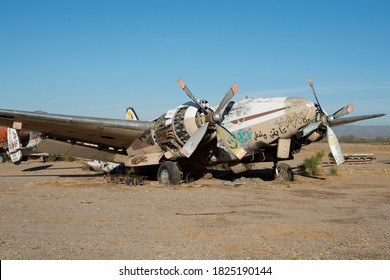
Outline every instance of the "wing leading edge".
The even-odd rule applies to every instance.
[[[0,125],[12,127],[16,124],[21,123],[24,130],[35,131],[43,133],[52,138],[79,141],[99,145],[103,145],[115,148],[121,148],[126,149],[138,138],[144,133],[151,129],[152,123],[148,121],[141,121],[114,119],[91,117],[76,116],[23,111],[0,109]]]

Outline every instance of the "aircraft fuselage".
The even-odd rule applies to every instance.
[[[294,97],[284,97],[282,98],[268,98],[246,99],[236,102],[230,102],[225,109],[220,124],[229,131],[246,152],[245,156],[254,159],[253,155],[258,153],[268,146],[267,151],[274,153],[274,149],[268,147],[278,143],[279,139],[290,139],[316,118],[316,107],[309,99]],[[156,120],[155,130],[152,131],[149,140],[150,145],[146,148],[150,150],[159,147],[167,160],[176,160],[181,161],[190,169],[195,167],[212,165],[234,161],[235,159],[220,145],[216,144],[218,134],[214,131],[209,134],[202,141],[198,150],[188,159],[180,153],[180,149],[197,130],[207,122],[206,117],[195,103],[189,102],[166,113]],[[138,143],[128,150],[129,155],[140,152],[135,149]],[[267,156],[259,160],[274,161],[273,156]],[[290,158],[290,147],[288,147],[288,153]],[[213,111],[214,107],[206,107]],[[209,130],[213,131],[212,125]],[[149,141],[143,141],[144,144]]]

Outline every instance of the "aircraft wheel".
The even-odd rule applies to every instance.
[[[158,181],[163,184],[165,184],[178,185],[180,182],[182,177],[182,173],[179,168],[176,162],[168,161],[163,163],[162,163],[159,168],[157,173]]]
[[[292,181],[294,180],[294,176],[293,172],[291,168],[288,164],[283,163],[279,163],[275,165],[274,170],[274,176],[275,180],[286,181]]]
[[[7,159],[6,155],[2,154],[0,156],[0,163],[6,162],[7,160]]]
[[[22,159],[19,160],[12,163],[15,165],[20,165],[22,161]]]

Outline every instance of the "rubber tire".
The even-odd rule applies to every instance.
[[[179,168],[177,162],[168,161],[163,163],[162,163],[159,168],[157,174],[158,181],[162,184],[166,184],[177,185],[179,184],[182,178],[182,173]]]
[[[294,176],[293,172],[291,168],[288,164],[284,163],[278,163],[275,170],[274,171],[274,176],[275,180],[284,181],[294,181]]]
[[[0,163],[3,163],[7,161],[8,160],[6,155],[2,154],[0,156]]]

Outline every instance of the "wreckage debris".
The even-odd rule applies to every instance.
[[[147,178],[144,176],[124,176],[119,174],[115,174],[115,175],[110,174],[104,177],[106,178],[107,183],[124,184],[128,186],[143,186],[144,184],[144,180]]]
[[[376,159],[375,155],[373,154],[343,154],[345,161],[345,163],[352,163],[350,164],[357,163],[371,163],[375,161]],[[333,156],[329,155],[329,159],[331,163],[335,163]]]

